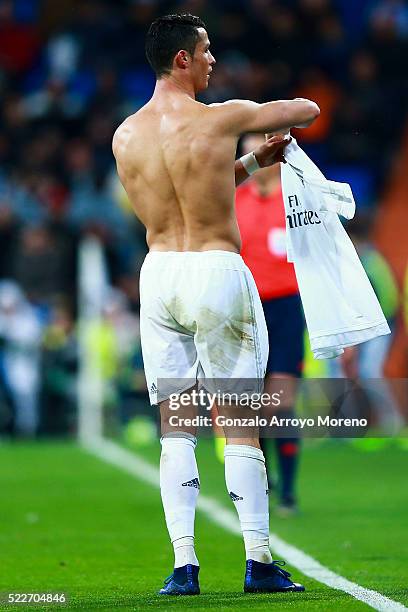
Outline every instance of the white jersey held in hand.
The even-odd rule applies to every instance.
[[[343,348],[364,342],[381,335],[389,334],[390,330],[377,298],[353,245],[338,216],[351,219],[355,212],[354,198],[349,184],[329,181],[292,138],[292,142],[285,149],[286,164],[281,164],[281,177],[286,219],[288,261],[293,261],[303,306],[313,355],[317,359],[333,358],[344,352]]]

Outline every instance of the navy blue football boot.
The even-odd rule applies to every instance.
[[[305,590],[304,586],[300,584],[292,582],[290,579],[291,574],[285,570],[281,569],[281,566],[285,565],[285,561],[274,561],[269,564],[262,563],[252,560],[247,560],[246,565],[246,571],[244,585],[244,592],[249,593],[262,593],[285,592],[301,592]]]
[[[160,595],[196,595],[200,594],[200,590],[198,578],[199,566],[188,564],[179,568],[175,568],[173,574],[164,581],[164,587],[157,593]]]

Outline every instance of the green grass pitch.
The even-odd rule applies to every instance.
[[[72,444],[44,443],[34,444],[0,444],[0,592],[66,592],[70,598],[67,606],[0,606],[2,610],[179,610],[269,610],[274,606],[282,610],[369,610],[368,606],[339,591],[331,589],[293,570],[294,579],[305,583],[307,590],[304,594],[248,595],[242,593],[244,554],[241,539],[225,532],[198,513],[196,534],[197,548],[202,568],[200,574],[202,595],[194,598],[158,598],[155,593],[171,570],[172,558],[160,502],[159,491],[104,463]],[[300,548],[334,571],[351,580],[408,605],[408,521],[407,452],[391,445],[374,452],[364,453],[340,442],[326,442],[307,446],[303,452],[300,481],[301,515],[288,520],[271,517],[271,530]],[[232,508],[223,480],[223,466],[215,459],[211,440],[202,440],[197,450],[203,494],[213,496]],[[154,444],[137,452],[152,462],[158,462],[159,448]]]

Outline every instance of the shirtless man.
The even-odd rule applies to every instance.
[[[140,281],[142,351],[151,404],[160,404],[162,431],[162,451],[160,465],[160,485],[167,526],[175,554],[174,572],[159,594],[190,595],[199,594],[198,572],[199,566],[194,547],[194,515],[200,485],[195,455],[195,428],[183,424],[183,417],[194,415],[194,406],[180,407],[177,413],[171,411],[169,399],[172,392],[180,393],[192,388],[199,377],[209,385],[214,378],[248,382],[248,388],[258,392],[262,387],[268,352],[268,337],[260,299],[251,274],[239,255],[240,237],[234,210],[234,187],[260,165],[268,165],[280,158],[286,141],[277,136],[256,151],[235,162],[236,147],[240,135],[245,132],[284,133],[293,126],[306,127],[320,114],[316,103],[302,99],[259,104],[242,99],[208,106],[196,101],[196,93],[206,89],[215,63],[204,22],[192,15],[170,15],[158,19],[150,26],[146,41],[147,58],[157,77],[155,91],[149,102],[120,126],[114,136],[113,147],[119,175],[138,217],[146,227],[149,252],[142,267]],[[272,557],[269,548],[269,519],[265,465],[256,428],[239,432],[226,429],[225,470],[227,489],[237,509],[244,540],[247,560],[244,587],[245,592],[302,591],[304,587],[295,583]],[[169,419],[176,413],[181,426],[171,426]],[[230,409],[219,405],[218,413],[228,415]],[[253,411],[242,408],[242,417],[253,416]]]

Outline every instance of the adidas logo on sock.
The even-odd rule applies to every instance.
[[[199,480],[198,478],[193,478],[193,479],[182,484],[183,487],[193,487],[199,489],[200,489],[200,485]]]
[[[153,393],[157,393],[158,390],[156,384],[154,383],[153,382],[150,388],[150,393],[155,394]]]
[[[231,491],[230,493],[229,491],[229,496],[231,497],[232,501],[242,501],[243,499],[243,497],[239,496]]]

